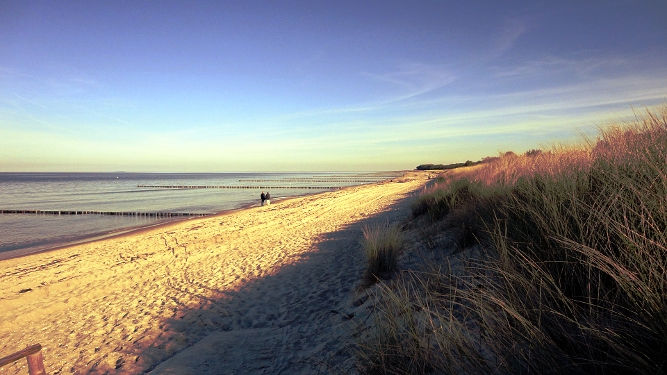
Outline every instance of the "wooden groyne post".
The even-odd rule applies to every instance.
[[[264,189],[264,190],[287,189],[306,189],[329,190],[335,190],[342,189],[344,186],[258,186],[236,185],[222,185],[216,186],[206,185],[137,185],[138,188],[172,189],[246,189],[259,190]]]
[[[102,211],[84,211],[62,210],[8,210],[0,209],[0,214],[20,214],[53,215],[100,215],[123,216],[152,217],[158,218],[177,217],[185,216],[190,217],[199,217],[212,215],[207,213],[167,212],[134,212]]]
[[[45,368],[43,362],[43,357],[41,352],[42,346],[39,344],[34,344],[36,345],[29,346],[22,350],[5,357],[0,358],[0,367],[10,364],[23,358],[27,358],[29,373],[31,375],[46,375]]]
[[[381,182],[383,179],[370,180],[348,179],[331,178],[315,179],[296,178],[292,179],[283,179],[279,180],[271,179],[239,179],[238,182],[280,182],[278,183],[287,182],[302,182],[325,183],[335,182],[342,183],[370,183]]]

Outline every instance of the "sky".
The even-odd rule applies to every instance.
[[[424,163],[451,163],[573,142],[611,121],[632,118],[635,112],[667,103],[667,2],[663,0],[511,1],[311,1],[28,1],[0,0],[0,172],[22,171],[101,172],[107,171],[184,172],[366,171],[412,169]]]

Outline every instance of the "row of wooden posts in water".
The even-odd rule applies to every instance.
[[[69,210],[0,210],[0,214],[9,214],[64,215],[88,215],[93,214],[98,215],[121,216],[150,217],[162,218],[169,217],[198,217],[211,215],[204,213],[152,212],[129,212],[107,211]],[[259,190],[280,189],[306,189],[329,190],[336,190],[344,187],[338,186],[246,186],[224,185],[138,185],[137,188],[181,189],[255,189]],[[243,181],[263,182],[278,181],[276,180],[245,180]],[[345,182],[379,182],[377,181],[350,181]],[[303,181],[300,179],[294,179],[294,181]],[[327,181],[318,181],[322,183]],[[339,183],[344,181],[335,181]]]
[[[47,215],[97,215],[120,216],[149,217],[161,218],[172,217],[198,217],[211,215],[206,213],[160,212],[130,212],[108,211],[72,210],[22,210],[0,209],[0,214],[24,214]],[[262,189],[266,190],[273,189],[308,189],[331,190],[340,189],[340,187],[304,186],[297,187],[293,186],[288,187],[270,186],[260,187],[254,186],[205,186],[183,185],[138,185],[138,188],[182,189],[206,189],[210,188],[227,189]]]
[[[138,188],[147,188],[170,189],[253,189],[257,190],[282,189],[307,189],[330,190],[340,189],[344,187],[338,186],[333,187],[329,186],[258,186],[214,185],[137,185]]]
[[[282,179],[278,180],[272,179],[240,179],[239,182],[318,182],[316,183],[325,182],[353,183],[373,183],[382,181],[384,179],[370,180],[344,179],[332,178],[317,179],[300,178],[294,178],[290,179]]]
[[[78,210],[74,211],[70,210],[0,210],[0,214],[14,214],[57,215],[98,215],[121,216],[152,217],[160,218],[169,217],[198,217],[211,215],[206,213],[189,213],[167,212],[128,212],[106,211],[94,211]]]

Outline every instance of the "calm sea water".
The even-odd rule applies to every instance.
[[[396,176],[391,173],[356,174],[350,173],[208,173],[204,174],[184,173],[0,173],[0,210],[56,210],[71,211],[156,212],[199,213],[211,214],[257,204],[262,186],[280,186],[285,188],[269,190],[273,200],[277,199],[321,192],[329,189],[298,189],[303,186],[320,187],[337,187],[354,185]],[[162,219],[128,216],[84,215],[0,214],[0,259],[18,256],[95,238],[108,236],[135,228],[159,224],[173,219]],[[141,188],[140,185],[213,186],[249,186],[253,189],[177,189]]]

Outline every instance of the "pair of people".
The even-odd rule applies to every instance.
[[[271,193],[262,191],[261,196],[260,194],[261,200],[261,206],[268,205],[270,204],[270,194]]]

